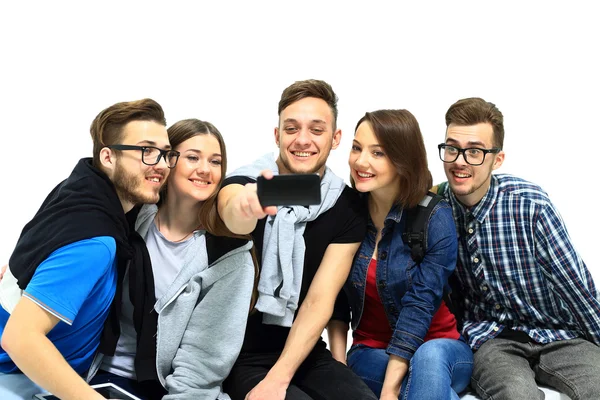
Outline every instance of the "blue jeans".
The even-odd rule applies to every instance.
[[[28,378],[28,377],[21,373],[14,373],[8,374],[0,373],[0,399],[5,400],[31,400],[34,394],[47,393],[47,392]]]
[[[458,393],[465,390],[470,381],[473,365],[473,354],[468,345],[462,340],[446,339],[433,339],[422,344],[417,350],[410,361],[408,372],[403,381],[399,399],[406,400],[459,400]],[[376,395],[380,397],[389,357],[384,349],[376,349],[361,345],[355,345],[350,349],[347,360],[350,367],[357,375],[361,377]]]

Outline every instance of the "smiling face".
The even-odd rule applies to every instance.
[[[364,120],[358,127],[356,131],[348,162],[355,188],[361,192],[371,192],[374,194],[385,193],[394,199],[399,189],[399,176],[392,162],[387,156],[379,143],[370,123]]]
[[[196,202],[202,202],[211,196],[218,187],[222,177],[222,155],[220,146],[216,137],[211,134],[199,134],[186,140],[177,146],[176,150],[180,152],[180,158],[178,163],[172,172],[168,182],[168,191],[169,195],[173,195],[179,200],[190,199]]]
[[[330,150],[338,147],[341,137],[341,130],[333,131],[334,127],[333,114],[332,110],[324,100],[311,97],[307,97],[292,103],[281,112],[280,117],[279,127],[275,129],[275,140],[280,152],[277,162],[280,174],[297,173],[313,173],[317,172],[322,175]]]
[[[475,205],[483,198],[490,186],[492,171],[500,167],[504,160],[504,152],[501,151],[496,154],[492,153],[487,154],[483,163],[477,167],[466,163],[462,154],[453,163],[444,163],[444,170],[450,187],[460,202],[469,207]],[[488,123],[480,123],[475,125],[465,126],[450,124],[447,129],[445,143],[462,149],[467,148],[474,148],[489,149],[494,147],[492,125]]]
[[[108,173],[125,208],[131,208],[134,204],[155,203],[159,200],[159,191],[169,173],[169,169],[165,161],[162,157],[159,163],[153,166],[146,165],[142,161],[142,152],[137,150],[131,150],[112,152],[107,148],[103,149],[104,154],[114,160],[109,166]],[[170,149],[166,128],[162,125],[152,121],[131,121],[123,127],[123,138],[121,144],[145,146],[153,146],[163,149]]]

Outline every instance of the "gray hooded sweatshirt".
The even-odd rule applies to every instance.
[[[169,393],[162,399],[167,400],[231,399],[222,390],[222,383],[230,372],[241,350],[246,326],[254,279],[254,266],[250,252],[252,241],[226,253],[209,266],[206,245],[206,237],[203,233],[189,248],[183,267],[162,298],[158,300],[154,307],[158,314],[157,347],[157,372],[161,383]],[[136,222],[136,230],[145,238],[157,212],[156,206],[143,206]],[[90,369],[90,380],[101,363],[101,358],[95,361]]]

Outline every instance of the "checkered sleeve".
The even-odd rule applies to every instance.
[[[547,274],[553,285],[553,291],[568,307],[576,321],[582,334],[589,340],[600,346],[600,304],[597,291],[592,278],[585,264],[573,246],[563,221],[558,212],[550,202],[540,209],[535,222],[536,248],[536,261]]]

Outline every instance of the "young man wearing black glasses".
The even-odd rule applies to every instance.
[[[102,111],[92,123],[93,157],[80,160],[69,177],[50,193],[35,216],[24,228],[0,284],[0,333],[1,337],[0,362],[0,399],[31,399],[33,394],[46,390],[63,399],[104,399],[80,377],[88,368],[98,348],[106,354],[114,350],[118,336],[119,301],[112,300],[122,292],[118,288],[127,269],[133,288],[139,291],[144,288],[136,287],[136,278],[152,272],[144,242],[131,227],[127,213],[137,204],[158,202],[161,187],[178,158],[178,152],[170,149],[163,109],[151,98],[138,101],[118,103]],[[138,315],[147,315],[152,309],[153,301],[138,301],[134,306]]]
[[[438,192],[444,195],[452,206],[459,238],[459,248],[456,272],[459,284],[458,290],[463,299],[463,334],[474,351],[474,368],[471,385],[483,399],[543,399],[544,395],[538,388],[537,383],[549,386],[567,394],[573,399],[596,399],[600,398],[600,310],[599,296],[589,271],[572,244],[562,219],[546,194],[539,186],[512,175],[491,173],[502,165],[504,159],[503,144],[504,135],[503,116],[496,106],[479,98],[466,98],[454,103],[446,113],[446,142],[438,146],[448,182],[439,186]]]

